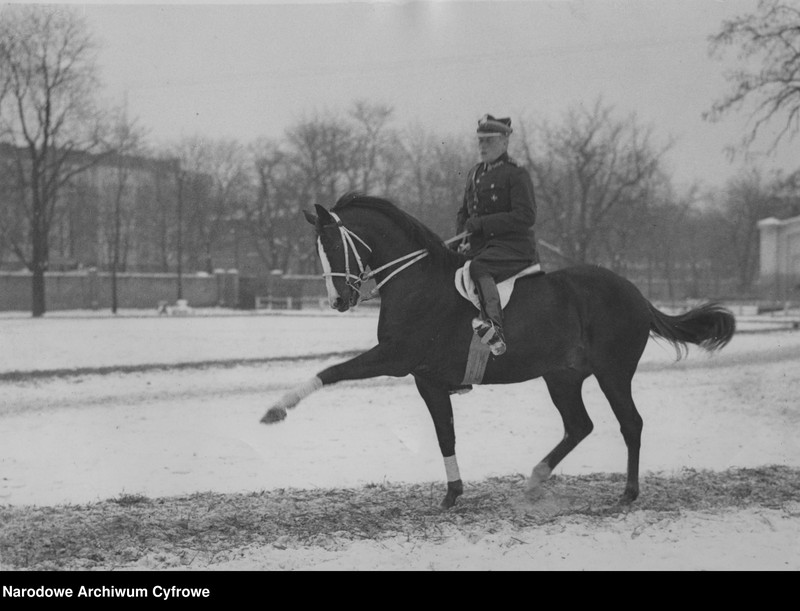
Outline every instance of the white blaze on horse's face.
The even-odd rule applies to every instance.
[[[318,252],[323,270],[328,298],[329,304],[331,308],[336,308],[336,305],[339,299],[339,295],[334,285],[331,273],[332,269],[328,258],[324,250],[321,239],[317,238],[317,244]]]

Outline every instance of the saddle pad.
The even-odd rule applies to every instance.
[[[480,310],[480,301],[476,287],[469,273],[469,267],[472,261],[467,261],[463,267],[456,270],[454,279],[456,288],[461,295],[466,299],[472,302],[475,307]],[[536,274],[541,272],[541,266],[537,263],[526,268],[515,275],[497,284],[497,286],[501,301],[501,307],[504,308],[508,302],[512,293],[515,282],[518,278],[529,275]]]

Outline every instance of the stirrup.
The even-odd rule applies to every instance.
[[[481,343],[488,345],[493,355],[498,356],[506,352],[506,345],[499,326],[496,326],[492,321],[475,318],[472,322],[473,331],[481,338]]]

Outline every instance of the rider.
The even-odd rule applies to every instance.
[[[509,137],[512,131],[510,118],[496,118],[488,114],[478,120],[477,137],[481,162],[470,169],[462,204],[457,214],[457,232],[470,231],[467,253],[471,260],[469,273],[477,287],[481,305],[481,317],[473,320],[473,328],[496,356],[506,351],[500,298],[496,284],[512,276],[531,265],[539,262],[533,231],[536,214],[536,207],[532,182],[528,172],[508,155]]]

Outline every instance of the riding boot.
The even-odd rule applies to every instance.
[[[503,334],[502,325],[502,310],[500,296],[494,279],[487,274],[474,279],[477,287],[481,305],[481,319],[473,319],[473,329],[481,338],[482,343],[487,344],[494,355],[502,355],[506,350],[506,345]]]

